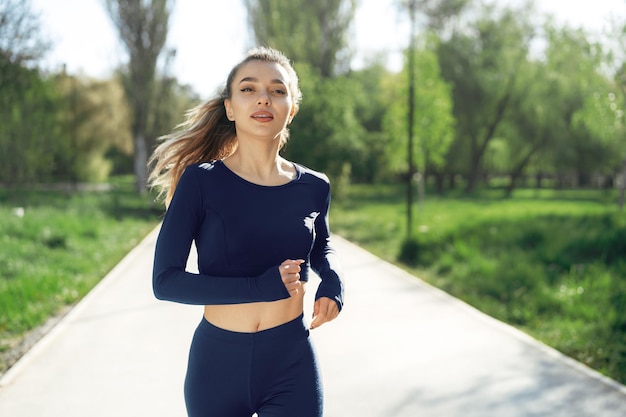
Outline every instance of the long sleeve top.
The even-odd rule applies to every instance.
[[[343,286],[336,254],[331,246],[328,218],[330,199],[329,180],[325,175],[294,163],[297,176],[289,183],[278,186],[263,186],[247,181],[230,170],[220,159],[214,162],[191,165],[183,172],[164,217],[156,244],[153,273],[153,288],[156,298],[188,304],[210,305],[266,302],[285,299],[290,296],[281,279],[278,267],[285,259],[305,259],[300,274],[300,281],[307,281],[310,268],[322,279],[315,298],[326,297],[334,300],[341,310],[343,303]],[[191,246],[195,240],[199,274],[189,272],[185,269]]]

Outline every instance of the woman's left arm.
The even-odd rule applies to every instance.
[[[344,287],[342,279],[342,273],[338,257],[330,241],[329,215],[330,199],[330,189],[328,189],[324,210],[317,217],[315,223],[316,238],[310,256],[310,261],[312,269],[316,272],[321,279],[321,282],[316,293],[313,316],[315,317],[311,324],[311,328],[319,327],[323,323],[330,321],[337,317],[343,306],[343,297]]]

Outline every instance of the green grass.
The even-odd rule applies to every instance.
[[[153,205],[151,196],[140,197],[133,192],[131,178],[117,178],[112,191],[72,192],[21,190],[0,190],[0,351],[8,349],[20,341],[24,334],[40,325],[63,308],[78,301],[158,223],[162,209]],[[0,363],[0,371],[8,364]]]
[[[398,264],[426,281],[463,300],[492,316],[515,326],[572,357],[622,382],[626,382],[626,235],[626,213],[617,211],[615,195],[600,191],[520,190],[511,199],[502,199],[500,190],[486,190],[471,198],[460,195],[441,197],[428,196],[421,212],[414,211],[414,230],[411,238],[407,240],[405,190],[398,186],[352,186],[350,194],[333,204],[331,218],[333,231],[359,244],[381,257]]]

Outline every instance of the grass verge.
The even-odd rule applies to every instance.
[[[4,372],[18,356],[12,351],[19,348],[26,335],[41,326],[48,320],[79,300],[144,237],[157,225],[163,208],[155,206],[151,196],[139,196],[132,189],[132,177],[116,178],[111,191],[72,191],[0,190],[0,373]]]
[[[407,240],[404,188],[396,186],[352,186],[347,197],[333,204],[331,218],[333,231],[387,260],[396,263],[417,276],[494,317],[515,326],[571,357],[621,382],[626,382],[626,213],[618,211],[612,196],[600,191],[582,191],[520,190],[510,199],[502,199],[499,191],[484,191],[471,198],[460,196],[435,197],[429,196],[421,211],[415,210],[413,235]]]

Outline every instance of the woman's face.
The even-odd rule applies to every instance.
[[[278,63],[253,60],[243,65],[236,73],[231,86],[232,93],[230,98],[224,101],[227,116],[229,120],[234,121],[238,137],[246,135],[269,137],[276,140],[295,114],[295,108],[293,98],[289,87],[290,81],[288,72]]]

